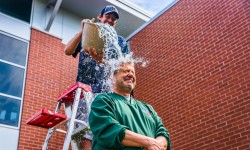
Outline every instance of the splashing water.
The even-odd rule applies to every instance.
[[[117,59],[123,56],[122,55],[121,49],[118,43],[118,36],[114,28],[108,24],[98,23],[96,23],[96,24],[98,28],[99,37],[104,41],[104,60],[108,61],[109,59],[113,59],[115,58]]]
[[[104,80],[103,78],[104,90],[102,91],[108,92],[112,91],[112,80],[109,78],[111,77],[113,72],[119,68],[121,63],[128,62],[132,62],[135,64],[141,64],[142,67],[146,67],[148,63],[147,61],[146,61],[142,58],[133,58],[133,53],[131,52],[128,54],[122,54],[121,48],[118,43],[118,37],[117,33],[114,28],[108,24],[98,23],[96,23],[96,24],[98,28],[98,32],[100,37],[104,42],[104,65],[105,63],[104,70]]]

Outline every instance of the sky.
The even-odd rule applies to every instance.
[[[126,0],[131,2],[133,3],[137,6],[141,8],[147,12],[153,15],[155,15],[163,9],[172,2],[175,0]]]

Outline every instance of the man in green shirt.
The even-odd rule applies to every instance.
[[[138,150],[142,149],[147,150],[169,150],[171,149],[169,132],[164,126],[160,118],[151,106],[145,103],[140,101],[133,98],[130,93],[134,88],[136,84],[136,79],[134,65],[132,62],[123,62],[118,69],[114,72],[113,79],[113,88],[114,92],[106,94],[101,94],[96,97],[91,106],[91,111],[89,117],[89,121],[91,130],[93,134],[92,147],[93,150],[116,150],[120,149],[129,150]]]

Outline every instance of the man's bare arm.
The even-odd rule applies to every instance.
[[[159,136],[155,139],[160,142],[164,148],[164,150],[168,149],[167,148],[167,142],[166,138],[162,136]]]
[[[81,31],[75,35],[68,43],[65,48],[64,51],[66,55],[72,55],[77,47],[82,37],[82,31]]]
[[[147,150],[162,150],[163,148],[162,144],[160,142],[153,138],[138,134],[129,130],[124,131],[126,132],[125,136],[121,143],[125,146],[130,147],[142,147],[146,149]]]

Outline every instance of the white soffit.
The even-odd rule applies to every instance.
[[[126,12],[130,12],[128,13],[132,14],[137,17],[145,21],[149,21],[153,16],[148,13],[147,13],[141,9],[137,7],[130,2],[125,0],[115,0],[117,1],[111,0],[105,0],[108,2],[126,11]]]

